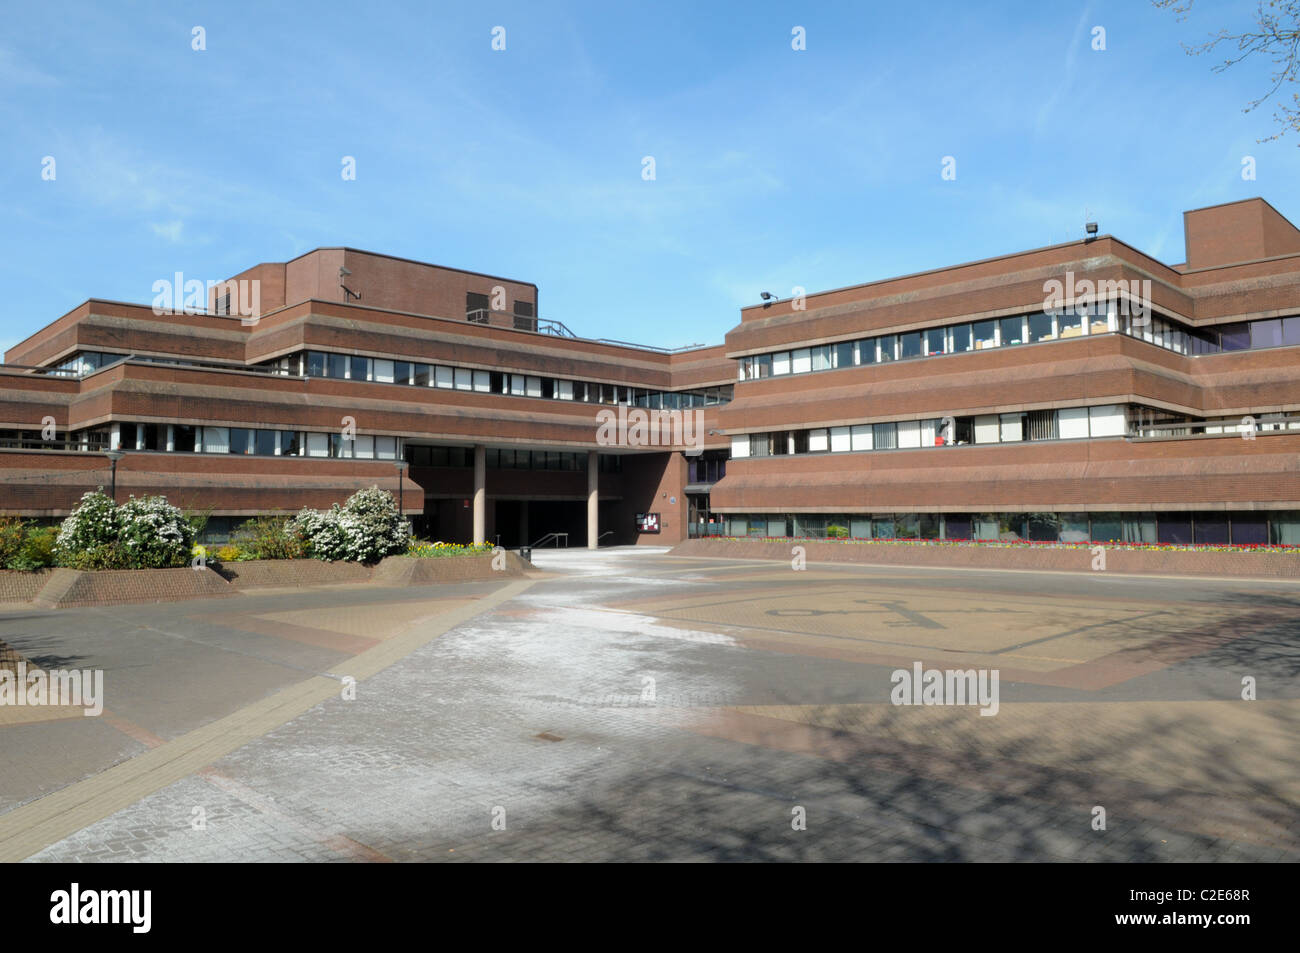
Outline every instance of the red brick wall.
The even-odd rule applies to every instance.
[[[712,488],[711,505],[715,511],[742,513],[749,511],[851,513],[887,512],[1046,511],[1253,508],[1294,509],[1300,501],[1300,432],[1266,432],[1249,441],[1237,436],[1131,441],[1120,438],[738,459],[729,461],[726,477]]]

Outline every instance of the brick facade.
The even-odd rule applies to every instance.
[[[204,427],[331,435],[351,421],[357,435],[419,446],[540,453],[529,469],[487,469],[487,536],[535,537],[555,529],[584,534],[588,450],[621,457],[599,473],[599,529],[605,542],[673,543],[687,537],[689,504],[720,513],[929,512],[1104,509],[1110,511],[1300,509],[1300,431],[1263,432],[1249,442],[1212,434],[1135,439],[1130,432],[1091,439],[730,460],[724,475],[688,493],[686,446],[601,446],[599,400],[511,392],[508,379],[536,379],[628,394],[729,393],[701,406],[704,451],[723,455],[743,435],[1096,406],[1141,407],[1191,418],[1300,415],[1300,363],[1295,345],[1212,353],[1181,353],[1115,329],[1017,346],[737,382],[737,363],[753,356],[1041,310],[1046,284],[1069,273],[1083,280],[1149,283],[1151,308],[1188,329],[1212,329],[1300,314],[1300,231],[1258,198],[1186,213],[1188,262],[1166,266],[1110,235],[746,308],[722,344],[676,352],[528,330],[540,302],[535,284],[344,248],[320,248],[289,262],[257,264],[229,281],[259,281],[257,314],[155,313],[152,307],[91,299],[8,350],[0,378],[0,430],[19,435],[0,452],[0,513],[59,518],[87,490],[107,483],[108,463],[99,452],[49,449],[31,436],[52,420],[59,433],[125,433],[127,455],[118,466],[118,495],[154,493],[231,518],[327,506],[363,486],[399,487],[392,459],[197,453],[191,445],[138,451],[130,427]],[[407,511],[461,540],[472,532],[473,467],[427,463],[415,456],[400,488]],[[447,365],[488,384],[449,388],[306,373],[307,353],[416,366]],[[79,378],[40,372],[86,352],[104,362]],[[660,513],[661,534],[636,533],[636,514]],[[550,466],[551,452],[578,456],[582,467]],[[277,374],[257,365],[293,359],[295,370]]]

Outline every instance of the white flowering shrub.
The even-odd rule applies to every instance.
[[[357,491],[341,507],[336,503],[327,511],[303,509],[294,519],[295,528],[305,541],[309,555],[320,560],[371,562],[386,556],[404,554],[412,542],[410,525],[400,516],[392,494],[377,487]]]
[[[124,569],[176,567],[187,564],[194,540],[193,527],[180,510],[161,497],[132,498],[118,507],[101,489],[85,494],[60,527],[53,551],[56,564],[78,569]]]
[[[157,568],[186,565],[189,561],[194,538],[192,526],[180,509],[172,505],[162,496],[144,497],[132,497],[117,508],[120,543],[128,564],[123,568]]]

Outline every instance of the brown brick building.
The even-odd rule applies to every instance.
[[[574,542],[672,542],[699,533],[1300,543],[1300,231],[1260,198],[1185,213],[1187,263],[1169,267],[1108,236],[747,308],[722,346],[672,352],[574,336],[539,316],[536,285],[342,248],[318,249],[289,262],[258,265],[225,282],[163,289],[152,306],[90,300],[8,351],[0,400],[0,512],[59,517],[85,490],[111,482],[106,449],[126,451],[117,468],[117,494],[157,492],[182,505],[212,508],[218,532],[250,515],[326,505],[372,483],[398,490],[420,533],[438,539],[488,538],[510,546],[562,531]],[[658,514],[658,535],[638,527],[642,514]],[[668,434],[646,434],[656,415]]]

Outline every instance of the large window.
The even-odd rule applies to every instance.
[[[1000,346],[1006,347],[1025,343],[1024,328],[1025,322],[1023,316],[1002,318],[998,321]]]
[[[971,325],[967,324],[955,325],[950,329],[951,333],[951,350],[955,353],[959,353],[971,350],[973,347],[973,341],[971,331]]]
[[[1084,324],[1085,317],[1076,310],[1063,311],[1056,319],[1059,337],[1063,339],[1083,335],[1085,331]]]
[[[1054,440],[1059,439],[1057,411],[1053,410],[1030,411],[1027,416],[1027,439],[1032,441],[1041,440]]]
[[[1029,335],[1028,340],[1032,343],[1055,339],[1056,335],[1054,319],[1052,315],[1044,313],[1036,313],[1028,316],[1027,322]]]

